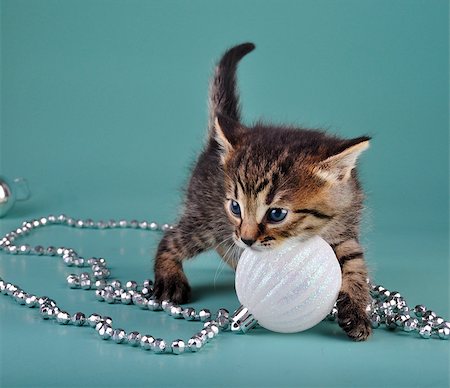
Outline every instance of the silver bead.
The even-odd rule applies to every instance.
[[[199,315],[200,321],[204,322],[211,318],[211,314],[210,310],[206,309],[203,309],[199,311]]]
[[[158,228],[158,224],[154,222],[151,222],[148,226],[149,229],[153,231],[157,230]]]
[[[139,222],[136,220],[131,220],[129,224],[130,227],[135,229],[139,226]]]
[[[18,249],[20,255],[21,254],[26,254],[30,253],[31,249],[30,245],[24,244],[26,245],[20,245]]]
[[[410,316],[405,314],[397,314],[395,317],[395,322],[398,327],[403,327],[405,322],[409,319],[410,319]]]
[[[46,252],[45,251],[46,255],[52,256],[55,256],[56,254],[56,248],[52,246],[48,246],[50,247],[47,247]]]
[[[118,226],[118,222],[115,220],[111,220],[113,219],[109,220],[107,226],[110,228],[116,228]]]
[[[77,227],[81,228],[85,227],[84,221],[82,220],[76,220],[75,225]]]
[[[403,330],[406,332],[409,332],[417,330],[418,327],[417,320],[410,318],[408,320],[404,322],[403,326]]]
[[[132,302],[132,296],[129,292],[125,291],[121,293],[121,303],[126,304],[131,304]]]
[[[198,333],[197,332],[196,337],[200,338],[203,344],[205,344],[207,343],[209,338],[208,339],[207,331],[204,329],[203,329]]]
[[[114,293],[116,302],[122,303],[121,302],[121,296],[124,291],[123,289],[116,289],[118,290],[114,290]]]
[[[125,228],[128,227],[128,222],[125,220],[120,220],[119,223],[118,223],[121,228]]]
[[[423,316],[427,310],[425,306],[421,305],[416,305],[414,309],[414,312],[416,316],[420,318],[423,317]]]
[[[96,289],[95,292],[96,299],[101,302],[105,301],[104,300],[103,296],[104,292],[103,290]]]
[[[210,328],[212,327],[208,327],[204,329],[206,332],[207,339],[210,340],[214,338],[215,334],[215,332]]]
[[[127,281],[125,286],[127,290],[135,290],[133,291],[137,290],[138,284],[137,286],[137,282],[133,281]]]
[[[433,320],[432,325],[434,328],[438,328],[442,326],[445,321],[443,318],[438,316],[439,317],[437,317]]]
[[[12,284],[8,283],[7,283],[6,287],[7,295],[11,296],[15,293],[14,292],[18,291],[18,287]]]
[[[145,279],[143,282],[143,288],[147,288],[150,289],[153,285],[153,281],[149,279]]]
[[[48,222],[47,218],[46,217],[42,217],[39,221],[42,226],[45,226]]]
[[[427,321],[427,323],[430,322],[430,323],[434,321],[434,320],[437,316],[435,312],[430,310],[427,310],[423,316],[422,315],[423,320]]]
[[[90,315],[87,320],[89,325],[89,326],[94,328],[99,321],[101,320],[101,316],[98,314],[94,313]]]
[[[227,318],[229,318],[229,311],[227,309],[221,308],[219,309],[218,310],[216,316],[217,318],[223,316]]]
[[[179,306],[175,305],[171,307],[170,311],[170,315],[175,318],[183,318],[183,308]]]
[[[39,311],[41,315],[41,317],[45,320],[50,319],[49,312],[52,308],[48,306],[44,305],[42,305],[41,307],[40,305]]]
[[[178,340],[174,340],[171,345],[171,349],[172,353],[178,355],[184,353],[185,349],[186,346],[184,341],[180,339],[176,339]]]
[[[45,250],[43,246],[39,245],[32,248],[32,253],[39,255],[43,255],[43,254]]]
[[[47,218],[49,223],[56,223],[57,221],[57,217],[53,215],[49,215]]]
[[[393,314],[387,314],[386,317],[385,321],[386,325],[389,329],[395,329],[397,326],[395,320],[395,315]]]
[[[164,224],[161,226],[161,230],[165,232],[166,231],[170,230],[171,229],[169,224]]]
[[[115,296],[114,292],[105,291],[102,295],[105,301],[106,302],[110,304],[114,304],[115,302]]]
[[[112,325],[112,321],[113,322],[111,317],[107,316],[102,316],[101,319],[101,321],[109,325]]]
[[[432,331],[432,327],[429,325],[424,325],[426,326],[422,326],[419,330],[419,333],[421,337],[425,339],[429,339],[431,337]]]
[[[147,305],[149,310],[155,311],[159,311],[162,310],[161,304],[157,300],[153,299],[149,299]]]
[[[88,272],[84,272],[79,275],[80,280],[90,279],[90,274]]]
[[[119,344],[126,342],[127,342],[127,337],[126,332],[122,329],[114,329],[112,337],[113,341]]]
[[[95,281],[95,287],[98,289],[104,289],[102,288],[106,287],[107,283],[104,279],[100,279]]]
[[[214,323],[215,324],[211,324],[208,328],[213,332],[214,336],[217,336],[218,335],[220,331],[218,325]]]
[[[220,330],[225,331],[229,329],[230,327],[230,322],[229,318],[227,318],[222,316],[217,318],[217,323],[219,327]]]
[[[438,329],[438,335],[440,339],[448,340],[450,337],[450,328],[446,327],[442,327]]]
[[[25,304],[26,306],[31,308],[35,307],[38,303],[37,301],[37,297],[34,295],[28,295],[26,299],[25,300]]]
[[[108,226],[107,223],[101,220],[97,222],[95,226],[99,229],[104,229]]]
[[[153,336],[149,335],[142,335],[141,339],[140,340],[140,347],[145,350],[151,350],[152,348],[152,346],[155,340]]]
[[[18,290],[13,294],[15,301],[21,305],[25,305],[25,301],[28,295],[22,290]]]
[[[143,309],[147,309],[148,307],[147,305],[148,301],[147,299],[143,297],[140,293],[136,293],[132,295],[132,303]]]
[[[381,319],[379,315],[375,313],[372,313],[370,317],[371,326],[374,328],[378,328],[380,325]]]
[[[57,314],[56,319],[56,320],[59,324],[66,325],[70,322],[71,318],[70,314],[64,311],[61,311]]]
[[[73,259],[72,255],[64,255],[63,258],[62,257],[64,263],[68,266],[72,266],[74,263],[74,257]]]
[[[80,285],[80,280],[78,276],[74,274],[71,274],[66,278],[68,286],[73,289],[80,288],[81,284]]]
[[[85,266],[85,262],[84,258],[80,257],[78,257],[73,259],[73,265],[74,265],[79,268],[81,268]]]
[[[7,252],[9,252],[9,254],[17,254],[18,252],[18,247],[15,245],[11,245],[7,248]]]
[[[148,223],[146,221],[142,221],[140,222],[139,223],[139,227],[140,229],[144,229],[144,230],[148,228]]]
[[[65,223],[67,219],[67,216],[63,214],[62,214],[58,216],[57,217],[57,222],[61,223]]]
[[[141,335],[140,333],[136,331],[133,331],[129,333],[127,337],[128,344],[129,344],[132,346],[138,346],[140,345]]]
[[[113,288],[114,289],[116,290],[121,288],[121,282],[119,280],[115,279],[110,282],[110,284]]]
[[[185,308],[183,311],[183,318],[186,320],[191,321],[195,320],[196,316],[196,310],[193,308],[188,307],[190,308]]]
[[[166,342],[162,339],[160,338],[156,338],[152,344],[152,350],[156,353],[161,354],[159,353],[164,353],[166,350],[167,346]]]
[[[85,324],[86,320],[85,314],[81,312],[78,312],[72,315],[74,316],[71,317],[71,321],[73,325],[78,326],[82,326]]]
[[[81,280],[80,283],[81,288],[85,290],[90,290],[91,288],[91,280],[89,279],[83,279],[85,280]]]
[[[105,323],[104,322],[100,328],[99,327],[98,333],[103,340],[107,340],[111,338],[113,334],[113,330],[111,326]]]
[[[168,313],[170,313],[170,309],[172,308],[173,304],[171,301],[167,300],[163,300],[162,302],[161,300],[161,306],[164,311]]]
[[[200,350],[202,348],[203,344],[200,338],[199,338],[195,336],[191,338],[190,338],[188,342],[188,347],[191,352],[196,352]]]

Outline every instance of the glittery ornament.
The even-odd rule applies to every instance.
[[[253,316],[261,326],[273,331],[287,333],[303,331],[315,325],[325,318],[332,309],[336,301],[341,285],[341,271],[336,257],[331,247],[321,238],[317,236],[301,242],[288,241],[274,250],[258,251],[249,248],[244,251],[237,266],[235,285],[238,298],[240,302]]]

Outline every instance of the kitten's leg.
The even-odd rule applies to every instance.
[[[191,223],[191,225],[184,229],[182,220],[174,229],[166,232],[159,244],[154,265],[155,280],[154,291],[154,296],[161,301],[166,299],[178,304],[184,303],[188,301],[190,296],[190,287],[182,267],[182,261],[186,259],[190,258],[211,247],[208,239],[200,236],[201,233],[196,233]]]
[[[370,301],[369,285],[367,283],[367,269],[364,260],[362,248],[355,239],[349,239],[334,246],[333,248],[336,254],[342,269],[342,286],[337,300],[338,316],[338,322],[349,337],[357,341],[363,341],[367,339],[372,332],[370,321],[366,312],[366,308]]]

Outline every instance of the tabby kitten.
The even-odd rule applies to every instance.
[[[186,303],[190,295],[190,287],[182,267],[183,260],[213,248],[234,268],[243,249],[247,247],[257,250],[272,249],[287,239],[304,239],[318,234],[332,246],[342,269],[342,285],[338,299],[338,322],[350,338],[359,341],[367,339],[372,330],[365,309],[370,299],[363,251],[359,243],[359,227],[363,198],[355,167],[358,156],[369,147],[369,136],[346,140],[317,131],[258,123],[252,126],[243,125],[240,120],[239,100],[236,88],[236,70],[239,60],[256,47],[251,43],[245,43],[232,48],[225,53],[216,68],[210,87],[210,118],[208,139],[194,169],[188,185],[183,213],[175,228],[166,232],[159,245],[155,261],[155,296],[160,299],[168,299],[178,303]]]

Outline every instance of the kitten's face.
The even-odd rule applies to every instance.
[[[314,174],[310,165],[303,160],[303,167],[284,152],[255,157],[251,154],[255,151],[251,147],[236,152],[227,162],[225,166],[226,176],[225,180],[226,196],[224,203],[225,210],[231,223],[234,227],[233,239],[237,245],[243,248],[250,246],[255,249],[267,249],[274,248],[288,238],[306,238],[319,233],[332,219],[335,213],[333,206],[328,200],[330,189],[329,185]]]
[[[224,207],[229,220],[234,227],[233,239],[238,246],[245,248],[249,246],[255,249],[268,249],[273,248],[290,238],[304,239],[319,234],[338,217],[345,213],[345,209],[352,205],[355,188],[355,181],[351,176],[358,155],[368,147],[368,138],[364,137],[345,141],[326,136],[319,132],[308,135],[304,132],[283,128],[257,127],[247,129],[238,124],[224,121],[216,123],[217,134],[216,139],[222,149],[221,157],[225,178],[225,190]]]

